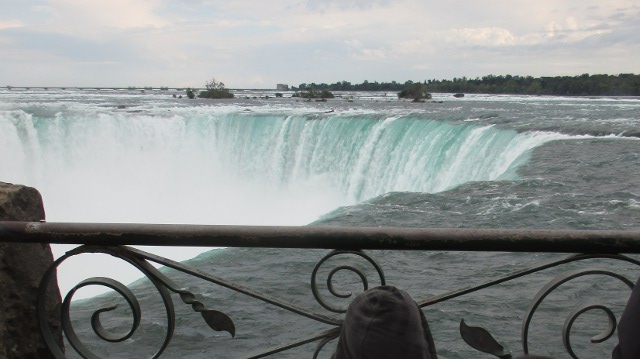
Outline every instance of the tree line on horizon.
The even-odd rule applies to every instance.
[[[464,77],[447,80],[425,80],[421,82],[408,81],[401,83],[395,81],[389,82],[370,82],[366,80],[359,84],[353,84],[347,81],[342,81],[331,84],[303,83],[299,85],[298,90],[309,89],[335,91],[395,91],[399,92],[419,82],[428,92],[475,93],[501,94],[552,95],[575,96],[640,96],[640,75],[632,74],[624,74],[614,75],[598,74],[594,75],[584,74],[577,76],[542,77],[502,75],[489,75],[472,79]]]

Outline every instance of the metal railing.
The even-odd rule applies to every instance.
[[[530,327],[535,314],[545,300],[561,286],[578,278],[597,276],[614,280],[622,284],[622,288],[633,288],[640,264],[633,254],[640,254],[640,231],[573,231],[334,227],[289,227],[129,224],[48,223],[42,222],[0,222],[0,241],[20,243],[60,243],[81,245],[56,260],[42,280],[38,297],[39,318],[42,333],[53,354],[58,358],[66,357],[49,328],[45,311],[46,293],[59,265],[69,258],[87,253],[104,253],[125,261],[143,273],[160,295],[166,319],[166,333],[152,358],[162,356],[172,340],[176,326],[176,309],[171,296],[176,296],[200,315],[208,327],[235,336],[237,322],[213,301],[199,298],[207,294],[185,288],[172,278],[173,273],[182,273],[295,315],[316,322],[322,329],[312,333],[291,333],[300,337],[243,355],[247,358],[259,358],[285,352],[312,343],[317,343],[311,357],[330,356],[332,350],[324,347],[338,337],[346,307],[327,300],[337,298],[348,304],[354,293],[343,290],[335,283],[343,272],[354,274],[363,290],[375,283],[381,285],[388,284],[384,266],[378,263],[373,253],[385,256],[387,252],[408,251],[412,253],[489,252],[564,253],[564,256],[545,256],[537,263],[513,263],[510,270],[469,278],[472,283],[458,288],[449,288],[430,295],[414,296],[419,307],[425,309],[551,269],[568,266],[569,270],[558,273],[541,285],[523,312],[520,339],[523,354],[529,353]],[[317,304],[313,306],[284,299],[270,291],[256,289],[240,280],[235,280],[146,252],[128,245],[220,247],[324,250],[308,273],[311,281],[307,284]],[[74,328],[74,320],[71,315],[72,299],[77,290],[87,286],[98,285],[113,289],[126,303],[132,326],[123,334],[116,334],[103,326],[100,315],[114,310],[114,306],[95,307],[91,318],[91,327],[96,336],[108,343],[131,342],[142,320],[142,307],[132,289],[113,279],[98,276],[81,281],[65,295],[60,315],[66,340],[81,357],[98,358],[91,345],[86,345]],[[566,317],[561,335],[566,354],[573,358],[579,358],[571,343],[571,332],[577,320],[587,312],[605,313],[607,324],[603,331],[591,339],[591,343],[599,343],[611,338],[616,329],[616,312],[607,305],[589,300],[573,309]],[[511,358],[510,354],[484,329],[467,325],[462,319],[459,325],[461,338],[473,348],[500,358]],[[606,268],[578,267],[574,265],[590,260],[606,261]],[[621,292],[616,295],[624,306],[629,292]],[[174,271],[159,270],[153,264],[169,267]],[[625,264],[633,269],[617,266],[610,262]],[[349,257],[348,261],[335,261],[339,257]],[[414,273],[402,273],[414,279]],[[457,355],[446,352],[442,355]]]

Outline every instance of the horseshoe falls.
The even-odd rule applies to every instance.
[[[449,94],[434,94],[434,103],[409,103],[385,93],[345,93],[324,103],[297,102],[294,98],[264,98],[273,92],[237,91],[235,100],[180,100],[163,91],[0,90],[0,181],[34,186],[42,193],[48,221],[174,223],[260,225],[376,226],[459,228],[611,229],[640,230],[640,102],[635,98],[605,98],[468,95],[459,99]],[[292,340],[292,333],[314,333],[326,327],[266,310],[264,303],[244,299],[186,276],[179,282],[209,304],[231,316],[239,329],[234,339],[207,330],[189,308],[177,306],[180,320],[166,357],[231,358]],[[278,291],[278,296],[312,309],[319,307],[308,290],[310,270],[327,251],[248,249],[179,248],[154,251],[175,260],[187,260],[198,269],[214,272],[262,292]],[[371,251],[391,283],[420,298],[436,295],[552,258],[556,254]],[[559,272],[529,277],[426,309],[439,353],[449,358],[460,359],[478,356],[458,338],[460,318],[488,329],[514,353],[519,353],[517,327],[531,297]],[[141,275],[115,260],[88,256],[59,269],[62,293],[89,276],[106,276],[129,284]],[[144,307],[149,325],[126,351],[130,357],[147,357],[156,351],[160,328],[162,305],[154,302]],[[562,348],[561,332],[563,323],[554,307],[540,314],[530,340],[534,348]],[[616,303],[618,311],[625,305],[619,287],[606,281],[587,282],[584,288],[577,284],[552,302],[559,307],[595,293]],[[595,346],[587,341],[573,344],[583,357],[608,357],[614,340]],[[80,313],[90,314],[106,296],[78,302]],[[145,301],[158,294],[148,285],[138,281],[133,287]],[[314,348],[305,347],[278,357],[287,358],[309,357]],[[92,333],[88,320],[73,320],[80,334]],[[585,339],[600,332],[590,326],[580,332]],[[637,268],[628,267],[629,278],[639,275]],[[93,337],[85,340],[91,345],[104,345]],[[321,357],[331,356],[331,342]],[[59,255],[69,247],[54,246]]]
[[[325,114],[308,113],[303,109],[294,114],[261,108],[248,112],[235,107],[187,109],[164,114],[98,109],[55,113],[48,117],[19,110],[3,111],[0,124],[5,151],[0,164],[0,177],[5,181],[28,184],[38,188],[46,199],[48,219],[56,221],[204,223],[209,224],[281,224],[304,225],[338,206],[351,205],[390,192],[440,192],[467,182],[516,178],[515,169],[526,162],[530,150],[562,135],[540,132],[522,133],[489,125],[455,124],[433,120],[415,114],[397,115],[351,111]]]
[[[74,222],[228,224],[241,225],[306,225],[333,211],[391,192],[427,193],[440,192],[467,182],[515,178],[518,166],[526,163],[530,150],[548,141],[567,136],[551,132],[532,131],[520,133],[512,129],[501,129],[492,124],[460,123],[438,120],[426,114],[399,108],[338,108],[330,112],[319,104],[281,103],[216,103],[179,101],[134,93],[100,94],[69,92],[32,94],[26,104],[21,96],[0,108],[0,141],[5,149],[0,156],[0,180],[33,186],[42,193],[48,221]],[[154,248],[156,253],[184,261],[209,248]],[[70,286],[76,274],[61,277],[61,287]],[[59,256],[71,247],[55,244],[54,253]]]

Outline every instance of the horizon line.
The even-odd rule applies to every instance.
[[[43,89],[93,89],[97,90],[102,89],[127,90],[181,90],[189,88],[196,90],[205,89],[205,87],[181,86],[92,86],[78,86],[74,85],[64,86],[25,86],[3,85],[0,88],[11,89],[32,89],[36,88]],[[472,80],[481,79],[488,76],[503,77],[509,76],[526,78],[531,77],[535,79],[550,78],[577,78],[584,75],[593,76],[613,76],[618,77],[621,75],[627,75],[640,76],[640,74],[632,73],[626,73],[622,72],[617,74],[605,73],[586,73],[579,75],[534,76],[530,75],[512,75],[508,74],[502,75],[498,75],[490,74],[482,76],[470,77],[465,76],[459,77],[454,77],[447,79],[428,79],[438,81],[452,81],[455,79],[462,80],[460,79]],[[325,84],[329,85],[346,81],[353,84],[374,83],[394,83],[402,84],[411,81],[415,83],[413,80],[407,80],[403,82],[399,82],[395,80],[389,81],[373,81],[365,80],[359,83],[354,83],[344,80],[331,83],[302,82],[301,84]],[[239,87],[226,89],[233,90],[279,90],[275,88],[278,84],[276,86],[267,88],[247,88]],[[298,88],[294,85],[290,85],[290,88]]]

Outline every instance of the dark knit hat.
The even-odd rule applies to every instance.
[[[347,311],[334,358],[343,359],[437,359],[435,347],[426,318],[422,311],[407,293],[392,286],[381,286],[367,290],[354,299]]]

